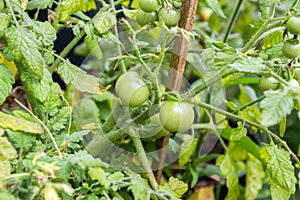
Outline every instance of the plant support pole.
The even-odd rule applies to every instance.
[[[172,91],[179,91],[180,89],[186,62],[186,57],[188,52],[189,44],[189,38],[181,32],[175,39],[174,43],[173,52],[171,58],[170,67],[168,77],[167,86],[167,90]],[[183,0],[181,8],[181,16],[179,24],[179,27],[184,29],[188,32],[192,31],[194,20],[198,3],[198,0]],[[158,166],[157,176],[156,178],[159,185],[162,175],[162,173],[166,157],[168,142],[169,144],[170,133],[163,138],[162,146],[162,150],[160,156],[160,160]]]

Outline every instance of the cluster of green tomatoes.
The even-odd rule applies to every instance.
[[[286,25],[287,32],[294,35],[294,38],[285,40],[283,46],[282,51],[284,55],[288,58],[292,59],[296,59],[300,54],[300,45],[298,37],[299,34],[300,36],[300,17],[298,16],[293,16],[288,19]],[[259,81],[259,87],[261,91],[272,90],[274,90],[280,87],[280,84],[278,80],[273,77],[262,76]],[[295,68],[294,70],[294,74],[293,78],[288,81],[290,87],[299,88],[300,76],[300,68]]]
[[[192,125],[194,121],[195,114],[194,113],[193,106],[189,103],[172,99],[173,100],[169,100],[163,101],[159,108],[159,112],[155,114],[148,120],[154,126],[151,136],[147,139],[152,139],[159,138],[165,136],[168,132],[174,133],[178,132],[181,133],[187,131]],[[148,86],[144,80],[138,73],[129,71],[123,74],[119,77],[116,83],[115,88],[116,92],[119,97],[121,102],[124,106],[133,107],[137,107],[142,105],[149,97],[151,93]]]
[[[286,25],[287,31],[295,36],[294,39],[290,39],[285,41],[282,49],[283,53],[287,58],[291,58],[292,59],[297,58],[300,54],[300,44],[298,39],[297,38],[297,37],[300,33],[300,17],[294,16],[293,16],[287,21]]]
[[[153,23],[154,22],[160,20],[164,22],[166,26],[170,27],[175,26],[178,24],[180,17],[180,12],[178,9],[180,6],[180,2],[178,2],[174,1],[173,4],[168,4],[166,7],[162,6],[158,0],[140,0],[139,3],[140,8],[137,12],[136,20],[139,25],[142,26]]]

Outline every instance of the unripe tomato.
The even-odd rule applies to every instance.
[[[145,12],[150,13],[155,11],[158,7],[158,1],[156,0],[140,0],[139,3],[140,9],[141,9]]]
[[[294,40],[294,39],[292,40],[288,40],[284,42],[283,49],[282,48],[283,54],[288,58],[292,58],[290,59],[298,57],[300,54],[300,45],[298,40]]]
[[[258,85],[261,91],[272,90],[274,90],[278,88],[279,84],[278,79],[277,81],[274,77],[270,77],[262,76],[259,81],[259,84]]]
[[[291,17],[287,22],[286,26],[288,31],[292,34],[296,35],[300,34],[300,17]]]
[[[294,78],[298,81],[300,81],[300,68],[295,68],[294,73]]]
[[[159,15],[160,19],[162,19],[166,25],[166,26],[170,27],[175,26],[177,25],[180,19],[180,12],[176,10],[172,9],[169,12],[167,8],[163,8],[159,11]]]
[[[162,125],[167,131],[174,132],[184,132],[189,129],[192,125],[194,121],[195,114],[194,113],[193,106],[190,104],[185,102],[175,101],[167,101],[165,102],[164,102],[160,109],[159,116],[160,114],[160,121]]]
[[[148,87],[141,77],[135,72],[127,72],[122,75],[119,78],[116,83],[116,92],[117,94],[120,98],[122,103],[127,106],[132,107],[136,107],[142,104],[149,98],[150,94],[149,88]]]
[[[157,16],[156,12],[152,12],[148,13],[143,11],[144,10],[139,9],[137,13],[136,19],[138,24],[141,26],[143,26],[147,24],[152,23],[157,20]]]

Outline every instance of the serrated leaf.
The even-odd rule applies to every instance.
[[[225,19],[226,19],[226,17],[223,12],[220,3],[219,5],[219,1],[213,0],[205,0],[207,4],[213,11],[216,15]]]
[[[23,110],[15,110],[12,112],[14,116],[25,119],[26,120],[30,121],[34,123],[38,123],[38,121],[29,113]]]
[[[247,135],[247,130],[243,125],[243,123],[239,121],[238,123],[238,127],[233,129],[232,129],[230,137],[231,142],[232,141],[237,141],[242,140],[240,139]]]
[[[169,185],[171,189],[176,195],[179,199],[184,193],[186,193],[188,189],[188,185],[185,183],[179,180],[178,178],[170,177],[169,181],[168,182]]]
[[[17,153],[16,151],[11,144],[7,139],[8,138],[2,137],[0,137],[0,151],[3,153],[0,153],[3,157],[6,157],[4,158],[8,160],[12,160],[16,158],[17,158]]]
[[[24,119],[20,118],[0,112],[0,127],[6,129],[10,129],[16,131],[21,131],[31,133],[39,134],[43,133],[42,127],[39,124],[33,123]]]
[[[36,21],[35,24],[34,28],[35,32],[39,35],[37,36],[40,37],[43,44],[43,45],[47,47],[52,46],[54,45],[54,41],[55,41],[57,37],[56,36],[56,31],[52,25],[48,22],[47,21],[45,22]]]
[[[1,18],[0,23],[0,37],[1,39],[4,34],[6,30],[10,23],[11,19],[10,15],[9,15],[5,13],[0,13],[0,20]]]
[[[69,118],[70,114],[69,108],[66,106],[58,110],[58,113],[50,119],[49,123],[51,126],[51,130],[55,131],[59,131],[65,128]]]
[[[16,148],[23,148],[24,150],[28,150],[32,146],[36,139],[36,137],[34,135],[22,132],[18,132],[9,130],[6,130],[9,140],[12,141],[12,142]]]
[[[93,24],[96,30],[101,34],[108,32],[116,23],[116,16],[110,11],[105,10],[107,9],[100,9],[98,13],[96,15],[93,20]]]
[[[270,91],[265,91],[264,94],[266,97],[262,100],[260,104],[260,108],[262,109],[261,118],[261,123],[262,125],[267,127],[272,126],[277,124],[285,117],[289,114],[290,114],[293,109],[293,98],[292,94],[288,93],[287,94],[280,90],[268,90]]]
[[[229,66],[236,70],[240,72],[254,73],[258,73],[263,71],[267,69],[267,66],[263,64],[263,59],[258,57],[257,58],[251,57],[244,57],[237,60],[233,63],[229,64]]]
[[[115,172],[108,176],[108,180],[111,181],[116,181],[121,179],[124,178],[125,175],[120,171],[116,171],[118,172]]]
[[[264,38],[264,43],[262,47],[263,51],[264,50],[268,48],[270,48],[279,43],[282,42],[283,34],[284,33],[280,30],[277,30],[273,32],[268,35]]]
[[[74,85],[75,80],[76,80],[79,73],[85,73],[85,72],[76,66],[72,64],[69,60],[66,61],[61,63],[58,67],[58,73],[63,77],[64,81],[66,84],[70,84],[70,83]]]
[[[183,142],[181,146],[179,158],[178,164],[179,162],[179,166],[184,166],[189,160],[191,156],[194,152],[197,145],[197,140],[195,139],[190,135],[185,134],[184,136],[183,134]]]
[[[5,36],[7,41],[8,48],[11,50],[15,60],[19,63],[22,59],[26,65],[31,73],[35,75],[41,79],[43,75],[43,70],[46,66],[43,58],[39,50],[39,45],[38,47],[39,42],[36,38],[35,34],[29,30],[25,28],[21,27],[16,28],[14,27],[10,27],[7,32]]]
[[[136,175],[132,174],[131,185],[127,188],[130,189],[132,192],[135,200],[136,199],[147,199],[147,190],[145,188],[149,189],[150,188],[146,180],[142,178],[138,175]]]
[[[44,9],[52,7],[53,1],[54,0],[30,0],[27,5],[26,9],[29,10],[40,9]]]
[[[289,200],[291,195],[289,191],[283,188],[278,184],[276,182],[270,181],[270,191],[272,200]]]
[[[280,1],[278,0],[258,0],[258,3],[259,9],[261,13],[262,18],[265,19],[269,18],[270,16],[271,7],[272,7],[274,3]]]
[[[278,190],[285,191],[289,194],[288,196],[295,193],[295,190],[296,178],[294,175],[294,168],[291,162],[289,153],[283,149],[282,148],[278,148],[277,145],[271,144],[263,147],[260,152],[262,158],[266,161],[267,165],[267,171],[269,172],[270,176],[270,183],[269,181],[270,186],[277,189]],[[273,195],[277,192],[273,191]],[[285,198],[283,199],[287,199],[289,198]],[[272,195],[272,190],[271,193]]]
[[[43,103],[42,106],[42,110],[47,113],[51,116],[53,116],[58,112],[58,108],[62,105],[62,101],[60,97],[61,93],[61,91],[60,87],[57,83],[53,83],[51,84],[50,85],[50,91],[47,97]]]
[[[0,105],[2,105],[11,92],[12,88],[12,84],[15,82],[14,77],[14,76],[6,66],[5,64],[0,63]]]
[[[245,199],[248,200],[255,200],[259,191],[261,190],[263,183],[263,179],[265,175],[262,163],[256,158],[250,154],[248,156],[246,168],[247,173],[246,176],[246,184]]]

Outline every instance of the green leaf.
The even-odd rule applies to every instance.
[[[70,83],[74,85],[75,81],[76,80],[79,73],[85,73],[85,72],[76,66],[72,64],[69,60],[66,61],[61,63],[58,67],[58,73],[63,77],[64,81],[66,84],[70,84]]]
[[[287,197],[282,199],[289,199],[288,197],[296,192],[295,191],[296,178],[294,175],[294,168],[291,162],[289,153],[283,149],[282,148],[278,148],[277,145],[271,144],[270,145],[266,145],[262,148],[260,153],[262,158],[266,161],[267,165],[267,171],[268,171],[270,175],[270,179],[269,183],[271,188],[271,195],[274,195],[278,193],[274,190],[279,190],[283,192],[283,196]],[[272,196],[272,198],[277,198],[274,196]],[[272,190],[273,187],[273,192]]]
[[[47,112],[50,116],[54,116],[58,111],[58,108],[62,105],[62,101],[60,97],[61,93],[61,91],[60,87],[57,83],[53,83],[52,81],[52,83],[50,86],[50,91],[47,97],[43,103],[42,105],[42,109],[46,114]]]
[[[280,30],[275,30],[275,31],[271,33],[264,38],[264,43],[262,47],[263,50],[265,50],[265,49],[273,47],[273,46],[282,42],[283,34],[284,33]]]
[[[226,197],[225,200],[237,199],[238,198],[240,193],[239,188],[238,177],[236,173],[234,165],[228,153],[228,152],[224,155],[220,155],[222,156],[218,157],[217,162],[216,164],[220,166],[220,169],[222,173],[226,178],[226,185],[228,189],[228,192]]]
[[[183,137],[183,142],[181,146],[179,158],[179,166],[184,166],[189,160],[191,156],[194,152],[197,145],[197,140],[195,139],[190,135],[184,134]]]
[[[11,194],[8,190],[2,190],[0,193],[0,199],[11,200],[18,200],[18,198],[17,198]]]
[[[265,175],[262,163],[256,158],[250,154],[248,154],[248,156],[246,168],[247,173],[246,176],[246,184],[245,199],[248,200],[255,200],[259,191],[261,190],[263,183],[263,179]]]
[[[11,19],[10,15],[9,15],[5,13],[0,13],[0,20],[1,18],[0,25],[0,38],[2,38],[2,37],[5,33],[5,32],[8,27],[10,23]]]
[[[19,62],[23,59],[24,62],[28,68],[29,71],[33,74],[40,78],[44,77],[43,76],[43,70],[46,66],[46,65],[42,56],[39,50],[39,42],[36,38],[35,34],[31,31],[25,28],[21,27],[16,28],[14,27],[10,27],[6,33],[5,37],[6,37],[8,48],[12,51],[14,58],[17,62]]]
[[[32,146],[36,139],[36,137],[34,135],[22,132],[18,132],[9,130],[6,130],[9,140],[12,141],[12,142],[16,148],[23,148],[25,150],[29,150],[31,146]]]
[[[287,93],[287,94],[280,90],[268,90],[270,91],[265,91],[264,94],[266,97],[262,100],[260,104],[260,108],[262,109],[261,118],[261,123],[262,125],[267,127],[275,125],[279,123],[285,117],[289,114],[290,114],[293,109],[293,96],[291,93]]]
[[[262,18],[265,19],[269,18],[270,16],[271,8],[275,2],[279,2],[279,0],[258,0],[258,3],[259,9],[261,13]]]
[[[179,199],[183,194],[187,192],[188,188],[188,185],[185,183],[179,180],[178,178],[170,177],[169,181],[168,183],[172,191],[174,191],[174,192]]]
[[[59,20],[59,21],[64,22],[68,20],[70,16],[71,15],[80,10],[82,6],[82,0],[64,0],[59,8],[58,12]]]
[[[52,25],[48,22],[47,21],[45,22],[36,21],[35,24],[34,29],[37,34],[38,34],[39,40],[40,38],[44,46],[49,47],[54,45],[54,41],[55,41],[57,37],[56,36],[56,31]]]
[[[5,129],[7,128],[16,131],[21,131],[31,133],[39,134],[43,133],[42,127],[39,124],[33,123],[24,119],[20,118],[0,112],[0,127]]]
[[[258,73],[263,71],[267,69],[267,66],[263,64],[263,59],[258,57],[257,58],[251,57],[244,57],[237,60],[233,63],[229,64],[229,66],[233,68],[240,72],[253,73]]]
[[[23,110],[15,110],[12,112],[15,117],[22,118],[26,120],[30,121],[34,123],[38,123],[38,121],[29,113]]]
[[[103,169],[99,168],[91,168],[88,170],[88,174],[92,180],[98,180],[100,184],[106,187],[108,186],[109,182],[107,182],[106,178],[107,180],[107,178],[105,173]]]
[[[29,10],[40,9],[44,9],[52,7],[53,1],[54,0],[30,0],[27,5],[26,9]]]
[[[7,139],[8,138],[2,137],[0,137],[0,152],[3,152],[1,153],[0,153],[2,157],[3,157],[8,160],[12,160],[16,158],[17,158],[17,153],[16,151],[11,144]]]
[[[283,188],[278,184],[275,182],[270,181],[270,191],[272,200],[289,200],[291,195],[290,192]]]
[[[148,186],[148,181],[142,178],[137,174],[132,174],[131,185],[127,188],[130,189],[132,192],[135,200],[136,199],[147,199],[147,193],[148,193],[146,189],[150,189],[149,184]]]
[[[58,110],[58,112],[55,116],[51,118],[49,122],[51,129],[51,130],[55,131],[59,131],[65,128],[67,123],[70,116],[70,111],[68,107],[66,106]]]
[[[38,101],[43,102],[48,98],[50,91],[50,86],[52,82],[52,78],[50,72],[46,69],[47,68],[43,69],[43,75],[42,79],[37,78],[37,77],[30,72],[26,66],[19,66],[19,71],[21,72],[20,77],[26,88],[28,93],[29,93],[35,97]]]
[[[14,76],[6,66],[5,64],[0,63],[0,105],[2,105],[11,92],[12,88],[12,84],[15,82],[14,77]]]
[[[96,15],[93,20],[93,24],[96,30],[101,34],[108,32],[116,23],[116,16],[110,11],[105,10],[107,9],[100,9],[98,13]]]
[[[286,129],[286,117],[285,117],[280,121],[279,126],[279,133],[280,137],[283,137],[285,133]]]
[[[232,141],[238,141],[242,139],[243,137],[247,135],[247,130],[243,125],[243,123],[239,121],[238,123],[238,127],[233,129],[232,129],[230,137],[231,142]]]
[[[220,3],[219,5],[219,1],[213,0],[205,0],[207,4],[213,11],[216,15],[225,19],[226,19],[226,17],[223,12]]]

